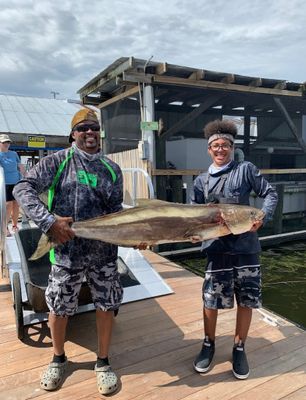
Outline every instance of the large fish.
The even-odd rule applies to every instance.
[[[255,221],[261,221],[264,217],[263,211],[249,206],[225,204],[192,205],[173,203],[157,200],[138,200],[137,206],[122,211],[91,219],[72,223],[72,228],[77,237],[104,241],[126,247],[133,247],[143,243],[150,245],[166,243],[192,241],[195,236],[202,241],[216,238],[230,234],[239,234],[249,231]],[[48,252],[55,245],[43,234],[35,251],[30,260],[38,259]]]

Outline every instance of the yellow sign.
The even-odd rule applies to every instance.
[[[47,147],[46,146],[45,136],[28,136],[28,147],[43,148]]]

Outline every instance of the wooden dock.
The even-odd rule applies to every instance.
[[[146,251],[145,255],[154,267],[174,290],[174,294],[123,305],[115,321],[112,349],[110,356],[113,367],[121,378],[121,386],[118,392],[110,397],[116,400],[183,400],[228,399],[269,400],[280,399],[295,400],[306,399],[306,332],[285,320],[277,317],[277,326],[273,326],[265,321],[259,312],[255,311],[246,348],[251,369],[250,378],[244,381],[238,381],[233,377],[230,364],[235,318],[235,310],[220,311],[217,333],[215,362],[211,371],[202,375],[194,372],[192,365],[193,359],[200,349],[203,336],[201,288],[203,279],[198,277],[156,254]],[[42,372],[52,357],[50,334],[46,323],[35,325],[27,328],[24,342],[19,341],[16,335],[11,290],[8,280],[2,278],[0,285],[0,400],[16,400],[35,399],[39,400],[56,399],[70,400],[103,398],[97,391],[95,377],[93,371],[96,355],[95,324],[95,313],[91,312],[73,317],[69,323],[66,348],[66,353],[70,361],[66,378],[61,388],[54,392],[45,392],[39,388],[39,379]]]

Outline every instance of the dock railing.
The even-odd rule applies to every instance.
[[[138,149],[131,149],[133,150],[124,151],[119,153],[107,154],[107,158],[108,157],[115,162],[120,166],[124,174],[124,204],[133,205],[133,198],[135,198],[135,189],[137,189],[137,198],[142,198],[146,199],[154,197],[151,192],[152,188],[150,184],[148,184],[148,176],[151,182],[151,172],[150,165],[149,161],[140,159]],[[134,171],[132,174],[132,170]]]
[[[279,198],[278,204],[274,214],[273,225],[273,234],[279,234],[283,232],[283,226],[284,220],[298,217],[301,221],[306,215],[306,168],[293,168],[291,169],[260,169],[260,172],[267,177],[268,181],[276,188]],[[196,169],[181,170],[177,169],[152,169],[151,174],[158,179],[165,180],[163,184],[159,183],[158,187],[161,188],[168,186],[170,192],[171,201],[180,202],[183,197],[186,197],[186,203],[188,203],[193,191],[193,179],[200,174],[207,171]],[[262,201],[253,192],[251,195],[251,205],[260,208]],[[166,193],[157,193],[157,198],[166,198]],[[168,182],[174,182],[173,186],[169,188]],[[187,192],[182,197],[182,191]]]

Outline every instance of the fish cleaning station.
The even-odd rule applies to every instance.
[[[236,143],[235,159],[252,161],[276,188],[280,199],[273,220],[264,229],[259,240],[268,245],[306,237],[306,84],[276,79],[245,76],[175,65],[148,59],[121,57],[78,89],[82,106],[99,110],[101,125],[101,143],[105,154],[121,166],[124,178],[124,208],[135,207],[138,199],[155,199],[179,203],[189,203],[195,176],[208,169],[210,162],[202,129],[206,123],[218,118],[232,118],[239,127]],[[172,244],[158,245],[142,251],[119,246],[118,266],[124,288],[124,301],[115,319],[110,359],[123,385],[111,398],[124,400],[169,399],[173,400],[220,399],[278,399],[297,400],[306,398],[306,332],[303,327],[265,308],[254,310],[247,345],[251,373],[248,380],[238,382],[231,373],[231,353],[236,310],[228,309],[219,311],[216,342],[216,364],[207,375],[195,373],[192,363],[203,340],[202,303],[201,292],[203,279],[179,265],[168,256],[175,254],[200,252],[197,244]],[[52,343],[47,322],[47,309],[44,297],[50,266],[48,254],[36,261],[29,261],[41,234],[37,227],[23,216],[19,223],[19,232],[6,238],[5,184],[3,171],[0,166],[0,252],[1,257],[0,300],[0,399],[15,400],[73,399],[78,400],[105,398],[97,395],[96,380],[93,370],[96,354],[94,309],[86,281],[82,286],[77,314],[69,319],[66,347],[69,362],[66,376],[60,391],[46,392],[39,388],[39,379],[52,354]],[[67,129],[67,141],[51,139],[63,148],[69,146]],[[261,201],[253,195],[251,206],[261,208]]]

